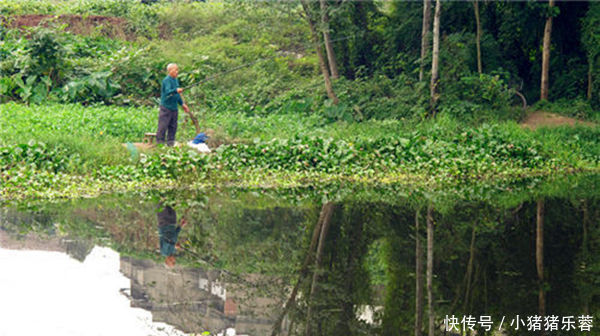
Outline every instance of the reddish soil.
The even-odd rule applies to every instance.
[[[47,26],[52,22],[67,25],[66,30],[76,34],[89,35],[95,32],[98,32],[105,36],[112,38],[125,39],[133,39],[135,36],[128,35],[126,30],[127,22],[124,18],[100,16],[60,15],[61,16],[51,15],[30,14],[28,15],[19,15],[2,18],[1,19],[6,22],[9,28],[17,28],[38,26],[40,25]]]
[[[581,121],[573,118],[562,116],[552,113],[540,111],[535,111],[527,116],[523,122],[521,122],[521,126],[527,128],[531,129],[535,129],[539,127],[554,127],[563,125],[567,125],[572,126],[576,125],[596,126],[596,123]]]

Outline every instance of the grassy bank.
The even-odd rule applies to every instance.
[[[0,14],[6,19],[0,43],[0,166],[3,199],[79,197],[137,189],[233,185],[243,187],[289,187],[345,181],[370,183],[407,183],[431,187],[598,169],[600,160],[599,131],[594,125],[525,131],[517,123],[524,115],[510,82],[514,75],[491,69],[481,74],[474,72],[463,42],[467,36],[447,37],[442,44],[443,81],[436,119],[426,118],[430,95],[425,81],[417,81],[418,55],[394,47],[403,33],[392,30],[377,39],[377,35],[396,25],[392,13],[376,6],[369,9],[379,19],[374,25],[380,33],[360,37],[366,28],[349,22],[362,22],[351,2],[336,15],[338,27],[345,33],[335,37],[342,75],[332,83],[340,102],[337,106],[326,96],[307,22],[302,18],[300,3],[160,2],[148,6],[137,1],[43,1],[21,0],[0,4]],[[162,148],[142,153],[122,145],[131,142],[140,142],[144,133],[156,130],[159,86],[167,63],[176,62],[181,66],[180,81],[185,90],[183,96],[200,121],[201,127],[215,129],[213,155],[202,155],[184,148]],[[562,102],[539,103],[535,109],[546,109],[589,120],[599,120],[591,101],[568,99]],[[76,25],[63,26],[64,20],[87,19],[94,14],[124,22],[120,32],[102,30],[78,31]],[[41,14],[55,23],[23,31],[10,20],[21,20],[28,14]],[[182,112],[178,140],[184,143],[194,137],[195,131]],[[384,50],[380,57],[367,57],[372,50]],[[74,16],[51,18],[65,14]]]
[[[121,143],[140,141],[144,132],[153,131],[156,126],[156,110],[151,108],[63,105],[28,106],[11,103],[0,105],[0,121],[4,126],[0,132],[0,158],[3,199],[75,197],[96,195],[103,192],[123,191],[142,188],[229,185],[244,187],[289,187],[342,181],[373,183],[405,183],[434,186],[598,169],[600,161],[599,129],[595,127],[567,127],[529,131],[512,122],[467,126],[448,117],[420,123],[398,120],[370,121],[359,123],[329,122],[323,117],[302,114],[254,116],[233,112],[203,113],[200,118],[203,126],[214,129],[221,145],[210,155],[199,154],[187,148],[160,148],[146,152],[128,151]],[[184,142],[193,138],[194,128],[181,122],[177,140]]]

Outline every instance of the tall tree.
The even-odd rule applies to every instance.
[[[432,63],[432,68],[430,88],[431,106],[431,113],[433,117],[436,114],[437,102],[439,95],[437,91],[438,87],[439,79],[439,55],[440,33],[441,0],[436,0],[436,5],[434,18],[433,31],[433,40]]]
[[[600,3],[591,3],[582,23],[582,41],[586,51],[588,66],[587,100],[592,100],[594,91],[594,75],[597,70],[596,68],[600,54]]]
[[[538,277],[539,288],[538,303],[538,307],[540,316],[545,316],[545,302],[544,279],[544,254],[543,250],[544,242],[544,199],[537,200],[536,223],[536,266]]]
[[[323,252],[329,228],[331,216],[333,215],[334,205],[331,201],[323,205],[322,214],[323,220],[322,222],[315,259],[313,275],[310,289],[308,305],[306,327],[305,332],[305,336],[310,336],[312,332],[312,307],[316,293]]]
[[[542,61],[541,87],[540,90],[540,100],[548,100],[549,76],[550,49],[551,45],[551,37],[553,14],[554,0],[549,0],[549,8],[544,30],[543,42]]]
[[[589,249],[589,238],[588,240],[589,232],[588,224],[589,222],[589,218],[588,201],[583,199],[582,210],[583,214],[582,225],[583,228],[581,248],[583,253],[583,259],[588,263]],[[590,304],[590,296],[586,295],[584,299],[584,304],[583,311],[585,315],[589,314],[590,308],[589,310]]]
[[[319,36],[315,26],[315,22],[312,17],[309,6],[308,5],[307,0],[301,0],[302,6],[311,31],[311,36],[316,50],[320,68],[324,78],[327,94],[330,99],[337,105],[340,101],[333,90],[328,70],[325,61],[324,56],[321,49]]]
[[[282,321],[290,308],[294,303],[303,279],[308,275],[309,265],[312,260],[315,248],[317,248],[317,245],[322,234],[323,226],[326,225],[328,226],[333,212],[333,203],[329,202],[324,204],[323,204],[318,220],[313,231],[312,239],[303,263],[299,272],[299,277],[291,293],[289,298],[286,302],[282,311],[277,318],[274,324],[271,336],[275,336],[280,333]]]
[[[420,64],[419,81],[422,81],[424,77],[425,60],[428,52],[429,46],[429,31],[431,23],[431,0],[423,0],[423,13],[422,28],[421,45]]]
[[[478,0],[474,0],[474,8],[476,23],[476,38],[477,60],[477,65],[478,73],[482,75],[482,66],[481,45],[481,25],[480,20],[479,5]]]
[[[471,299],[472,293],[471,287],[472,285],[473,271],[473,267],[475,255],[475,249],[476,233],[477,221],[474,221],[473,223],[471,239],[469,251],[469,261],[468,259],[467,269],[465,277],[466,282],[465,289],[465,295],[463,303],[464,311],[470,313],[469,303]]]
[[[430,205],[427,210],[427,277],[427,283],[428,305],[429,318],[428,333],[429,336],[434,336],[434,322],[435,314],[434,316],[433,295],[433,256],[434,238],[433,207]]]
[[[415,317],[414,336],[421,336],[422,323],[423,315],[423,285],[422,254],[422,250],[419,223],[420,211],[417,209],[415,217],[415,234],[416,246],[415,251],[416,271],[416,288]]]
[[[595,63],[593,58],[588,58],[588,76],[587,80],[588,84],[587,87],[586,96],[588,101],[591,101],[593,96],[593,81],[594,63]]]
[[[322,22],[323,32],[325,47],[327,55],[329,67],[331,74],[331,78],[335,79],[339,78],[339,76],[335,54],[331,41],[329,31],[329,21],[328,8],[326,0],[320,0],[320,7],[322,12],[321,18]]]

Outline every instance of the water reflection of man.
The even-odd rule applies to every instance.
[[[176,212],[170,205],[163,205],[162,210],[157,213],[159,235],[160,239],[160,247],[161,255],[165,257],[165,265],[170,268],[174,267],[176,260],[175,255],[176,249],[181,247],[177,242],[180,231],[187,223],[186,218],[182,218],[179,226],[176,226],[177,222],[177,217]],[[160,209],[162,204],[158,204]]]

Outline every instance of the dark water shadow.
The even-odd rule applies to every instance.
[[[501,322],[507,335],[531,334],[531,317],[541,316],[540,328],[544,330],[544,317],[556,316],[558,329],[564,327],[564,317],[574,316],[573,330],[590,335],[598,334],[596,328],[586,333],[584,316],[597,319],[600,313],[600,214],[599,175],[565,177],[553,180],[532,178],[524,180],[432,190],[415,190],[400,186],[337,185],[322,189],[260,190],[157,191],[49,204],[39,203],[4,207],[0,213],[0,247],[7,249],[51,249],[64,252],[82,261],[94,245],[108,246],[120,253],[120,272],[130,279],[130,289],[124,291],[132,305],[152,312],[154,321],[166,322],[185,332],[222,332],[233,327],[239,335],[414,335],[415,325],[426,333],[431,315],[435,334],[451,334],[443,329],[468,329],[470,321],[481,336],[498,329]],[[428,303],[427,254],[431,255],[431,307]],[[486,332],[485,316],[492,320],[491,331]],[[518,316],[525,321],[518,331]]]

